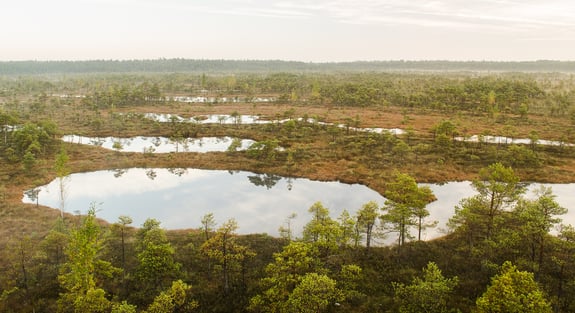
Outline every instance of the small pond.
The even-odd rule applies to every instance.
[[[197,116],[187,119],[175,114],[166,114],[146,113],[144,116],[149,119],[159,122],[169,122],[173,121],[182,122],[192,122],[202,124],[257,124],[284,123],[290,119],[276,120],[264,120],[255,115],[239,115],[235,116],[227,115],[207,115]],[[483,136],[475,135],[465,137],[455,137],[454,140],[465,142],[481,142],[495,144],[531,144],[531,140],[526,138],[514,138],[502,136],[495,136],[487,135]],[[363,128],[349,127],[350,131],[381,133],[386,132],[396,135],[400,135],[405,133],[404,129],[396,128]],[[573,147],[575,145],[570,143],[542,139],[538,139],[536,143],[540,145],[561,146],[566,146]],[[326,125],[334,125],[340,128],[348,129],[347,125],[321,122],[309,117],[306,121],[311,124]],[[302,118],[298,118],[297,121],[302,121]]]
[[[268,124],[272,121],[262,120],[257,116],[255,115],[237,115],[237,116],[217,114],[196,116],[189,118],[184,118],[178,115],[174,114],[165,114],[147,113],[143,116],[148,119],[162,123],[173,122],[185,122],[203,124]]]
[[[233,103],[246,102],[261,103],[274,102],[276,99],[269,97],[254,97],[250,98],[244,97],[216,97],[194,96],[177,96],[173,97],[167,97],[166,101],[173,101],[187,103]]]
[[[532,140],[525,138],[513,138],[501,136],[488,136],[490,135],[482,136],[475,135],[468,137],[455,137],[455,140],[465,142],[479,142],[495,144],[517,144],[528,145],[532,144]],[[575,145],[568,143],[564,142],[547,140],[540,139],[535,142],[539,145],[554,146],[567,146],[571,147],[575,146]]]
[[[105,171],[71,174],[66,181],[65,211],[85,213],[92,202],[98,204],[98,217],[114,223],[120,215],[127,215],[133,218],[135,226],[140,226],[148,218],[155,218],[162,222],[162,227],[169,229],[200,228],[201,216],[213,212],[219,225],[231,217],[238,221],[239,233],[267,233],[274,236],[278,235],[278,228],[285,223],[289,215],[296,212],[297,216],[291,223],[294,234],[300,235],[303,227],[311,218],[307,210],[314,202],[319,201],[330,210],[332,218],[337,218],[345,208],[353,215],[365,203],[373,200],[382,206],[386,200],[380,194],[362,185],[315,181],[307,179],[284,178],[274,175],[212,170],[186,169],[150,169],[135,168],[126,170]],[[430,187],[438,200],[426,206],[431,213],[427,221],[438,220],[438,226],[427,230],[422,234],[422,239],[431,239],[443,235],[446,230],[446,224],[460,200],[475,194],[469,181],[440,184],[422,184]],[[575,224],[575,189],[575,184],[543,184],[552,188],[558,203],[570,211],[562,217],[564,224]],[[60,203],[58,181],[56,180],[47,185],[39,187],[38,203],[58,209]],[[541,184],[531,184],[528,189],[527,196],[534,197],[533,191]],[[392,243],[395,239],[395,234],[391,234],[385,242]],[[25,195],[23,201],[29,203],[37,202]]]
[[[112,137],[88,137],[73,135],[67,135],[61,139],[66,142],[99,146],[107,149],[125,152],[138,152],[159,153],[182,152],[195,152],[199,153],[216,152],[225,152],[230,146],[234,139],[230,137],[213,137],[191,138],[184,138],[176,141],[165,137],[148,137],[142,136],[126,138]],[[256,141],[245,139],[241,139],[239,148],[236,150],[245,150]]]
[[[239,115],[235,116],[229,115],[207,115],[197,116],[187,119],[175,114],[166,114],[146,113],[144,116],[149,119],[163,123],[176,121],[177,122],[187,122],[203,124],[243,124],[245,125],[258,124],[285,123],[291,119],[275,120],[266,120],[260,119],[260,117],[256,115]],[[396,135],[400,135],[406,132],[402,129],[396,128],[386,129],[388,128],[363,128],[349,127],[351,131],[380,133],[387,132]],[[310,124],[325,125],[330,126],[334,125],[340,128],[348,128],[346,125],[321,122],[309,117],[306,122]],[[298,118],[297,121],[303,121],[303,118]]]

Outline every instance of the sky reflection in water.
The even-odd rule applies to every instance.
[[[126,138],[112,137],[87,137],[75,135],[66,135],[61,139],[66,142],[99,146],[110,150],[114,150],[114,143],[119,143],[121,148],[117,151],[128,152],[141,152],[159,153],[182,152],[195,152],[199,153],[216,152],[225,152],[233,142],[233,138],[229,137],[212,137],[190,138],[183,138],[177,141],[164,137],[150,137],[142,136]],[[248,139],[241,139],[241,146],[236,150],[245,150],[256,141]]]
[[[298,215],[292,223],[293,232],[299,237],[304,225],[311,219],[307,209],[316,201],[320,201],[329,209],[333,218],[337,218],[345,208],[353,215],[365,203],[372,200],[382,206],[386,199],[364,185],[314,181],[306,179],[288,179],[277,176],[242,172],[190,169],[148,169],[134,168],[122,171],[102,171],[72,174],[67,180],[66,211],[86,213],[91,203],[96,203],[98,208],[97,216],[111,222],[117,221],[120,215],[127,215],[133,218],[135,226],[140,226],[148,218],[157,218],[163,227],[169,229],[200,228],[201,216],[213,212],[219,225],[232,217],[238,221],[239,233],[267,233],[274,236],[278,236],[278,229],[292,212]],[[426,240],[438,237],[445,233],[447,220],[454,214],[454,208],[461,199],[475,195],[469,181],[440,184],[422,184],[430,187],[438,199],[427,207],[430,212],[428,221],[438,220],[438,226],[422,232],[422,239]],[[575,205],[574,184],[544,184],[551,187],[559,204],[569,209]],[[50,207],[59,208],[58,184],[56,180],[40,188],[39,203]],[[569,211],[563,218],[565,224],[575,224],[575,212]],[[534,197],[533,192],[540,184],[533,184],[528,187],[527,197]],[[384,241],[389,244],[395,240],[396,234],[392,234]],[[30,203],[36,202],[24,196],[22,201]],[[414,228],[412,234],[417,235]]]
[[[117,178],[114,171],[102,171],[72,174],[67,181],[67,194],[65,210],[69,212],[79,211],[85,213],[92,202],[99,203],[97,216],[114,223],[120,215],[127,215],[133,218],[135,226],[139,226],[148,218],[155,218],[162,222],[161,226],[168,229],[197,228],[201,226],[201,216],[213,212],[219,225],[231,218],[237,219],[240,233],[266,233],[277,236],[278,229],[290,214],[296,213],[297,217],[292,224],[296,232],[300,232],[303,226],[309,219],[308,209],[314,202],[319,201],[329,208],[334,218],[340,215],[344,208],[353,213],[365,202],[372,200],[383,206],[384,199],[376,192],[362,185],[356,184],[352,185],[335,182],[322,182],[305,179],[294,179],[290,182],[286,179],[281,179],[273,186],[257,185],[252,182],[263,182],[265,176],[247,172],[234,172],[210,170],[187,169],[181,176],[172,173],[167,169],[133,169],[128,170]],[[39,203],[55,208],[59,207],[59,190],[57,180],[41,188]],[[34,202],[25,196],[23,200],[29,203]]]
[[[249,124],[283,124],[291,119],[271,120],[265,120],[256,115],[239,115],[235,116],[218,114],[198,116],[187,119],[175,114],[165,114],[147,113],[143,115],[147,118],[155,121],[164,123],[173,121],[182,122],[189,122],[203,124],[240,124],[244,125]],[[397,128],[363,128],[349,127],[349,129],[353,131],[377,133],[384,133],[384,132],[396,135],[400,135],[404,133],[404,130]],[[337,126],[338,128],[347,129],[348,126],[341,124],[335,124],[318,121],[312,118],[305,119],[301,118],[297,118],[296,121],[300,122],[304,121],[310,124],[314,124],[328,126]]]

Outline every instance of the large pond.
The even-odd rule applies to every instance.
[[[337,182],[322,182],[305,179],[284,179],[278,176],[242,172],[190,169],[146,169],[134,168],[122,171],[101,171],[72,174],[66,181],[65,211],[72,213],[78,211],[85,214],[91,203],[97,204],[98,209],[97,216],[111,222],[117,221],[120,215],[127,215],[133,218],[135,226],[139,226],[148,218],[157,218],[166,229],[197,228],[201,226],[201,216],[213,212],[219,224],[231,218],[237,219],[240,233],[267,233],[271,235],[278,235],[278,229],[293,212],[298,216],[293,222],[294,230],[300,231],[309,218],[308,208],[316,201],[321,201],[336,218],[345,208],[354,213],[365,202],[373,200],[382,205],[385,200],[378,193],[362,185],[356,184],[350,185]],[[38,197],[38,203],[59,209],[59,184],[56,180],[49,184],[41,187]],[[23,202],[36,203],[34,199],[24,196]]]
[[[103,171],[73,174],[66,180],[65,211],[85,213],[93,202],[98,206],[98,216],[110,222],[115,222],[121,214],[134,218],[133,226],[139,226],[148,218],[157,218],[163,227],[169,229],[199,228],[202,215],[213,212],[219,224],[231,218],[238,220],[240,233],[266,233],[278,236],[278,228],[284,225],[289,215],[296,213],[297,217],[291,223],[295,234],[301,234],[302,228],[311,219],[307,209],[318,200],[330,209],[332,217],[337,218],[345,208],[353,215],[364,203],[374,200],[381,206],[386,202],[381,195],[363,185],[284,178],[273,175],[211,170],[187,169],[146,169],[135,168],[127,170]],[[469,182],[452,182],[444,184],[422,184],[430,187],[438,200],[428,205],[430,213],[429,221],[438,220],[438,226],[424,232],[423,239],[431,239],[443,235],[446,230],[446,224],[460,200],[475,194]],[[569,209],[575,206],[575,184],[544,184],[551,187],[559,204]],[[59,209],[59,184],[57,180],[39,188],[38,203]],[[575,210],[571,211],[562,217],[565,224],[575,224]],[[534,191],[540,184],[533,184],[528,187],[527,197],[534,197]],[[37,201],[25,195],[22,200],[30,204]],[[392,235],[386,242],[391,243],[394,239]]]
[[[164,137],[148,137],[142,136],[126,138],[112,137],[87,137],[75,135],[66,135],[61,140],[72,143],[85,144],[99,146],[107,149],[125,152],[139,152],[158,153],[181,152],[196,152],[200,153],[215,152],[223,152],[227,151],[234,139],[230,137],[213,137],[191,138],[184,138],[177,140]],[[256,141],[245,139],[239,139],[240,141],[237,150],[245,150]]]

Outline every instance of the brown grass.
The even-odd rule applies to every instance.
[[[120,153],[90,146],[64,143],[70,158],[69,166],[72,172],[83,172],[115,168],[144,167],[188,167],[208,169],[242,170],[327,181],[336,180],[349,183],[362,183],[381,193],[387,178],[395,171],[407,172],[421,182],[438,182],[468,180],[473,179],[481,166],[472,164],[464,165],[448,160],[444,163],[437,163],[433,157],[416,162],[390,163],[378,170],[368,169],[359,159],[344,157],[336,158],[328,154],[326,138],[315,138],[310,142],[290,141],[294,146],[310,151],[312,158],[299,161],[289,169],[283,161],[271,162],[258,161],[248,157],[243,153],[181,153],[144,155],[140,153]],[[189,117],[208,114],[256,114],[268,119],[282,118],[287,111],[293,111],[294,117],[316,117],[325,122],[344,123],[349,119],[359,119],[360,127],[412,128],[418,137],[429,140],[433,126],[445,119],[451,119],[467,134],[479,134],[487,131],[495,135],[505,135],[505,125],[511,125],[517,137],[525,138],[535,129],[541,139],[558,140],[570,129],[570,120],[532,115],[525,121],[516,116],[505,116],[497,120],[482,116],[471,116],[463,114],[451,115],[434,112],[408,111],[395,107],[375,108],[344,108],[328,106],[300,106],[265,104],[235,104],[201,105],[178,104],[164,106],[150,106],[117,110],[121,112],[159,113],[171,113]],[[0,181],[5,187],[5,198],[0,209],[0,234],[4,239],[24,233],[36,233],[41,235],[51,228],[59,212],[49,208],[21,203],[23,191],[37,185],[46,184],[56,176],[52,168],[53,160],[47,159],[39,164],[35,175],[26,176],[19,166],[1,161]],[[575,160],[571,155],[553,156],[554,164],[543,168],[516,170],[523,179],[549,182],[575,182]],[[52,117],[63,132],[97,136],[116,134],[107,124],[96,132],[82,122],[89,119],[91,112],[83,112],[81,120],[74,119],[71,112],[63,112]],[[259,140],[275,135],[258,131],[258,126],[201,126],[199,136],[231,135]],[[121,133],[125,137],[140,135],[166,136],[170,134],[169,126],[152,127],[151,123],[127,126]],[[107,121],[109,112],[103,111],[102,120]],[[81,111],[80,107],[64,109]]]

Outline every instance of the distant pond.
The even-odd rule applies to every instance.
[[[294,213],[298,216],[291,222],[293,233],[300,236],[304,225],[310,220],[311,216],[307,211],[312,204],[319,201],[330,210],[332,218],[337,218],[345,208],[353,215],[364,204],[372,200],[383,206],[386,199],[375,191],[363,185],[342,183],[331,181],[325,182],[299,178],[285,178],[280,176],[239,171],[206,170],[177,168],[173,169],[152,169],[134,168],[130,169],[71,174],[66,181],[65,211],[71,213],[85,213],[93,202],[98,208],[97,216],[111,222],[116,222],[121,214],[132,217],[134,226],[140,226],[148,218],[157,218],[165,229],[200,228],[202,215],[213,212],[219,225],[232,217],[238,221],[238,233],[265,233],[278,236],[278,228],[286,223],[287,217]],[[447,220],[453,215],[455,207],[461,199],[474,195],[470,182],[450,182],[443,184],[422,184],[430,187],[438,200],[426,206],[431,213],[427,221],[438,220],[438,226],[425,231],[422,239],[432,239],[445,234]],[[575,184],[544,184],[551,187],[559,204],[568,209],[575,207]],[[47,185],[38,187],[38,202],[49,207],[60,208],[58,180]],[[561,216],[565,224],[575,224],[575,210],[570,210],[568,214]],[[36,203],[36,199],[25,194],[22,200],[27,203]],[[539,184],[531,184],[526,195],[531,196]],[[392,243],[396,236],[392,233],[385,243]]]
[[[496,144],[502,145],[500,144],[515,144],[530,145],[532,144],[550,146],[571,147],[575,146],[575,145],[565,142],[540,139],[534,140],[533,143],[531,139],[523,138],[514,138],[502,136],[491,136],[487,135],[483,136],[477,135],[466,137],[457,137],[453,138],[457,141],[468,142],[480,143],[479,142],[485,143]]]
[[[142,136],[125,138],[115,137],[87,137],[75,135],[67,135],[61,138],[65,142],[100,146],[107,149],[125,152],[139,152],[158,153],[181,152],[195,152],[199,153],[216,152],[226,152],[235,138],[229,137],[212,137],[190,138],[183,138],[179,140],[175,140],[164,137],[148,137]],[[248,139],[240,139],[240,144],[237,150],[245,150],[256,141]]]
[[[244,125],[263,124],[283,124],[291,119],[271,120],[260,119],[260,117],[256,115],[237,115],[237,116],[217,114],[195,116],[191,118],[187,119],[175,114],[165,114],[147,113],[143,116],[154,121],[163,123],[172,122],[188,122],[202,124],[240,124]],[[349,127],[343,124],[335,124],[318,121],[312,118],[305,119],[301,118],[294,119],[300,122],[304,121],[310,124],[314,124],[328,126],[335,126],[339,128],[345,129],[349,128],[350,131],[378,133],[384,133],[384,132],[396,135],[400,135],[405,133],[404,130],[397,128],[363,128]]]

